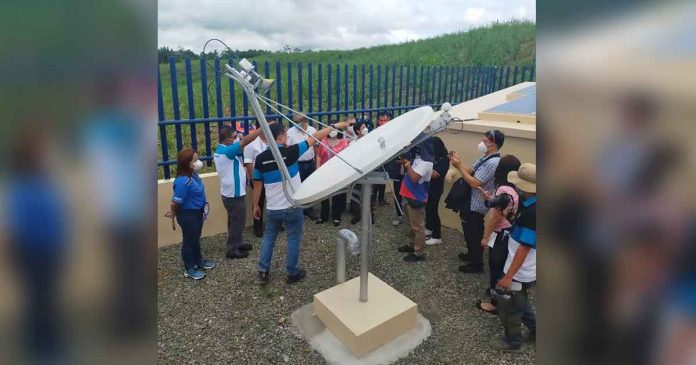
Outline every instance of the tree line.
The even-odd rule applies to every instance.
[[[219,56],[221,59],[240,58],[250,58],[265,54],[275,53],[268,50],[257,50],[253,49],[247,50],[237,50],[233,51],[226,49],[221,52],[214,50],[212,52],[200,53],[196,53],[189,49],[184,49],[180,47],[176,50],[165,46],[158,48],[158,63],[165,63],[169,62],[169,58],[173,57],[177,60],[182,60],[186,58],[198,58],[203,56],[207,59],[214,59]],[[303,52],[300,48],[285,45],[282,50],[283,53],[290,53]]]

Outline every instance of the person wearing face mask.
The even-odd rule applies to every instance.
[[[504,142],[504,134],[498,130],[492,130],[485,133],[477,148],[481,157],[470,167],[462,163],[459,155],[454,151],[450,157],[451,163],[460,173],[465,183],[471,188],[470,195],[469,209],[463,209],[460,214],[464,236],[468,250],[466,254],[460,253],[459,258],[465,262],[458,270],[465,273],[483,273],[483,249],[481,245],[484,232],[484,217],[488,210],[484,203],[484,198],[482,191],[493,191],[495,187],[494,178],[496,169],[500,160],[499,151]]]
[[[263,133],[259,135],[259,137],[253,141],[243,149],[244,160],[244,164],[250,184],[248,186],[250,190],[253,190],[253,168],[256,157],[268,148],[268,141]],[[253,222],[253,230],[256,237],[262,237],[264,229],[263,220],[263,210],[265,206],[265,187],[261,184],[260,199],[260,205],[261,213],[258,218],[254,217]],[[257,129],[261,129],[259,126]]]
[[[368,124],[364,121],[358,121],[353,127],[355,138],[355,140],[351,141],[350,144],[354,143],[361,138],[367,135],[369,132]],[[361,216],[362,212],[360,204],[354,200],[350,199],[350,209],[352,216],[351,220],[351,224],[356,224],[361,221]],[[355,184],[353,187],[352,195],[359,197],[362,186],[361,184]],[[374,224],[374,206],[371,206],[372,223]]]
[[[329,127],[324,128],[302,142],[292,145],[287,145],[287,133],[281,122],[270,126],[274,142],[279,146],[279,151],[290,175],[288,180],[284,182],[276,161],[270,148],[258,155],[254,164],[254,191],[253,214],[258,218],[261,213],[259,205],[261,185],[266,186],[267,196],[267,220],[264,229],[264,234],[259,254],[258,277],[261,285],[266,285],[270,279],[269,273],[271,268],[272,254],[278,235],[282,226],[286,226],[287,238],[287,259],[286,265],[287,275],[286,282],[291,284],[302,280],[306,275],[306,271],[299,266],[299,259],[301,242],[304,223],[304,215],[301,208],[294,208],[285,195],[283,184],[288,184],[297,189],[301,183],[298,164],[299,157],[315,144],[317,140],[323,140],[333,129]],[[346,122],[337,123],[336,128],[344,128],[348,126]]]
[[[238,259],[248,257],[248,251],[252,248],[250,244],[243,244],[243,232],[246,220],[246,207],[245,200],[247,181],[247,176],[243,164],[243,148],[253,141],[262,133],[262,129],[256,129],[240,140],[236,129],[225,125],[219,132],[219,143],[216,148],[213,158],[220,181],[222,201],[227,213],[228,237],[226,245],[226,257],[230,259]]]
[[[349,143],[338,130],[334,128],[321,142],[325,147],[321,146],[318,150],[317,157],[317,168],[319,168],[344,149],[348,147]],[[321,224],[328,220],[330,211],[332,217],[334,226],[340,225],[341,215],[346,207],[346,194],[340,194],[332,197],[321,202],[321,211],[320,215],[315,224]]]
[[[288,144],[293,145],[305,141],[307,137],[317,132],[315,128],[309,125],[307,117],[300,113],[297,113],[293,116],[293,120],[297,125],[290,127],[287,131]],[[298,163],[301,181],[305,180],[316,170],[316,146],[309,149],[299,158]],[[312,207],[304,209],[304,215],[311,219],[316,219],[314,208]]]
[[[175,218],[181,227],[183,239],[181,253],[184,264],[184,276],[197,280],[204,278],[206,274],[198,269],[211,270],[217,265],[212,261],[204,260],[201,253],[200,240],[203,224],[205,219],[204,212],[207,203],[204,186],[197,172],[203,167],[203,163],[199,160],[197,152],[190,148],[185,148],[178,154],[176,176],[172,186],[174,191],[170,210],[164,215],[169,218]]]
[[[397,218],[393,223],[395,226],[401,223],[401,212],[397,206],[401,204],[400,196],[398,192],[400,188],[400,184],[403,179],[403,170],[399,161],[393,160],[384,165],[384,166],[389,174],[391,179],[394,180],[394,190],[396,193],[398,203],[395,201],[395,206]],[[388,205],[385,194],[386,190],[386,184],[375,184],[373,188],[372,197],[373,204],[384,205]],[[391,113],[387,111],[383,111],[378,114],[378,119],[377,128],[381,127],[387,124],[393,117]],[[383,171],[380,167],[377,171]],[[396,170],[396,174],[392,173]]]

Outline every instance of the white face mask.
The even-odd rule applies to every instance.
[[[487,148],[483,141],[482,141],[477,145],[479,153],[484,154],[487,152]]]
[[[329,137],[332,138],[336,138],[338,136],[338,132],[337,130],[333,130],[329,133]]]
[[[368,133],[368,129],[367,128],[363,128],[360,130],[360,134],[364,136],[365,135]]]
[[[194,169],[195,171],[199,171],[203,166],[203,165],[202,161],[198,160],[197,159],[194,163]]]

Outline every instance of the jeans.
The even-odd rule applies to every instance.
[[[176,217],[177,221],[181,227],[183,238],[181,252],[183,262],[186,270],[194,267],[203,261],[200,244],[200,238],[202,233],[202,229],[204,221],[203,209],[181,209],[177,212]]]
[[[425,208],[426,212],[426,228],[432,231],[431,238],[440,239],[441,237],[441,222],[439,214],[439,205],[440,199],[443,193],[444,187],[443,183],[432,183],[431,181],[430,190],[428,196],[428,201]]]
[[[300,177],[302,181],[306,180],[316,169],[316,163],[314,159],[307,161],[299,161],[298,165]],[[309,217],[313,217],[314,213],[314,207],[310,207],[305,209],[304,210],[304,214]]]
[[[222,201],[224,206],[227,211],[227,220],[228,238],[226,244],[227,254],[240,254],[239,248],[242,243],[243,237],[243,231],[245,227],[246,217],[246,211],[245,196],[233,198],[222,196]]]
[[[329,216],[329,212],[331,212],[331,216],[333,220],[338,220],[340,221],[342,213],[345,211],[346,205],[346,194],[341,194],[333,196],[329,199],[326,199],[321,202],[321,217],[322,221],[328,221]]]
[[[536,334],[536,321],[535,314],[528,300],[528,295],[527,290],[535,285],[535,281],[530,283],[522,283],[522,289],[518,292],[514,292],[509,300],[498,300],[498,315],[504,328],[505,340],[511,345],[515,347],[521,346],[522,342],[522,336],[521,329],[522,323],[527,326],[531,334]]]
[[[299,270],[299,254],[302,235],[304,218],[302,209],[298,208],[288,208],[280,210],[268,210],[267,213],[264,232],[259,257],[258,270],[264,272],[270,272],[273,250],[278,234],[284,224],[286,228],[288,245],[287,250],[286,270],[289,276],[296,275]]]
[[[473,266],[479,269],[483,269],[483,249],[481,246],[481,242],[483,238],[484,230],[484,215],[478,212],[468,211],[462,218],[462,226],[466,243],[468,249],[469,259]]]

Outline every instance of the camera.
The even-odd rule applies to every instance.
[[[506,208],[514,198],[511,195],[506,193],[504,193],[495,196],[489,200],[484,201],[485,208],[496,208],[502,210]]]

